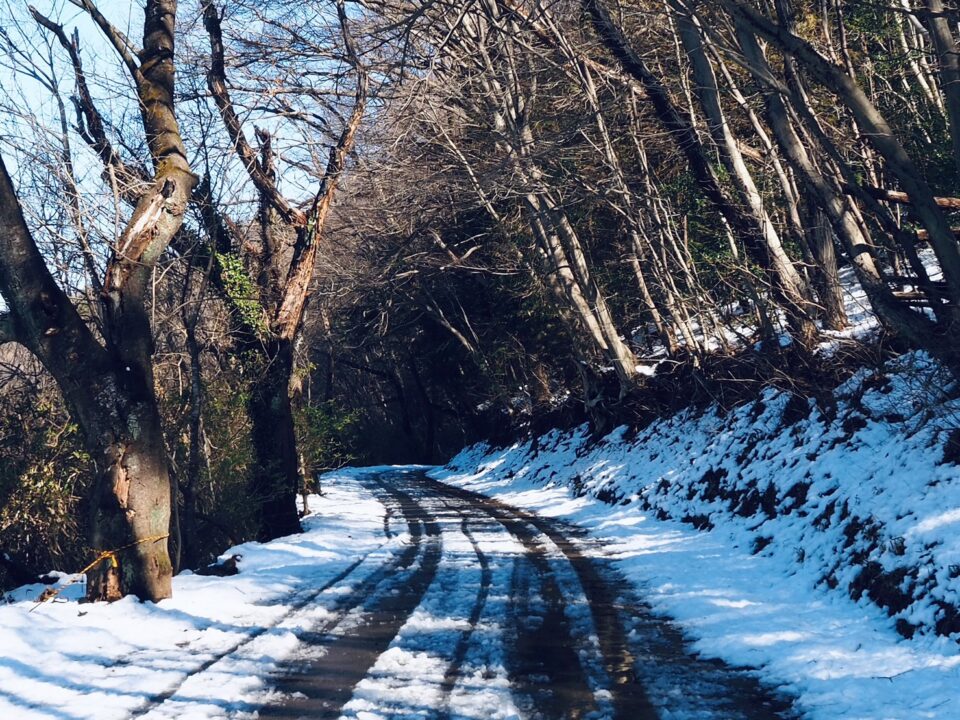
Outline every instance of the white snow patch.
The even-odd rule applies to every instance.
[[[238,651],[189,679],[168,702],[145,717],[186,718],[252,717],[270,694],[264,677],[298,646],[295,630],[312,626],[329,613],[322,600],[292,614],[291,607],[302,596],[318,589],[366,555],[350,582],[359,582],[369,567],[376,567],[405,536],[386,541],[382,532],[385,507],[356,482],[344,476],[325,483],[326,494],[309,498],[315,514],[304,519],[305,533],[264,544],[252,542],[229,549],[224,556],[241,553],[240,574],[222,579],[185,573],[174,578],[174,598],[156,603],[141,603],[132,597],[110,604],[80,604],[84,583],[75,581],[53,602],[35,605],[43,585],[24,586],[6,595],[6,604],[0,605],[0,717],[19,720],[82,719],[111,720],[125,718],[151,698],[181,684],[186,676],[212,658],[247,640]],[[330,602],[349,588],[349,582],[328,594]]]
[[[792,398],[771,389],[760,400],[723,414],[717,407],[700,414],[684,412],[656,422],[629,437],[623,427],[594,443],[585,428],[548,434],[501,450],[482,445],[466,449],[433,477],[545,514],[587,526],[655,610],[676,620],[689,638],[693,652],[756,668],[768,682],[793,694],[805,717],[817,719],[954,720],[960,703],[960,632],[946,638],[933,633],[947,606],[960,607],[960,469],[941,460],[947,431],[960,426],[960,402],[949,399],[953,383],[927,355],[914,352],[890,364],[884,371],[864,369],[835,391],[836,407],[824,409],[809,401],[807,416],[785,425],[782,417]],[[909,604],[891,617],[864,593],[855,602],[849,592],[866,561],[896,581],[898,568],[908,569],[899,585]],[[897,620],[915,625],[918,634],[908,641],[894,629]]]

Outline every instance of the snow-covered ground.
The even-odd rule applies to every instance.
[[[636,586],[636,594],[682,631],[694,653],[755,669],[768,686],[786,691],[804,717],[816,720],[948,720],[960,716],[960,491],[959,402],[941,369],[925,355],[916,352],[880,368],[862,370],[819,402],[773,390],[733,411],[683,412],[631,433],[622,428],[603,439],[590,438],[585,428],[553,433],[507,448],[469,447],[433,477],[588,529],[593,539],[584,551],[601,552]],[[370,479],[376,470],[341,471],[310,504],[317,514],[305,519],[306,533],[266,544],[248,543],[226,552],[242,554],[240,575],[214,579],[185,573],[175,578],[175,597],[155,605],[126,600],[111,605],[79,603],[83,583],[70,584],[56,600],[37,605],[41,585],[21,587],[0,602],[0,719],[252,718],[272,697],[270,673],[288,673],[290,657],[309,664],[315,650],[297,640],[336,621],[341,638],[365,626],[377,604],[345,612],[342,600],[389,570],[394,582],[378,585],[381,598],[397,594],[419,575],[423,587],[368,667],[361,668],[342,716],[359,720],[391,720],[449,713],[458,718],[522,719],[526,712],[512,683],[503,644],[516,626],[517,568],[527,550],[503,524],[417,484],[415,472],[395,471],[400,494],[383,502]],[[728,718],[697,711],[675,673],[654,671],[641,662],[635,670],[664,719]],[[566,602],[577,655],[591,658],[590,614],[575,576],[554,550],[546,556],[554,583]],[[405,525],[395,497],[408,497],[426,513],[412,525]],[[595,659],[586,679],[597,698],[604,699],[604,671]],[[418,548],[412,565],[395,562],[413,548]],[[542,592],[532,591],[528,602],[543,604]],[[632,636],[641,658],[645,637]]]
[[[960,468],[943,458],[950,431],[960,425],[960,404],[945,399],[949,384],[936,364],[918,352],[877,370],[862,370],[839,388],[825,405],[774,390],[731,412],[679,413],[631,435],[622,428],[597,442],[583,428],[500,449],[481,446],[467,449],[433,476],[548,516],[570,520],[592,529],[658,612],[674,617],[700,654],[758,668],[766,680],[797,695],[797,706],[810,718],[880,720],[960,717],[960,620]]]
[[[181,574],[174,578],[174,597],[158,604],[140,603],[131,597],[112,604],[78,604],[85,590],[81,581],[68,586],[57,600],[37,605],[35,600],[45,585],[24,586],[9,594],[0,606],[0,718],[7,720],[66,720],[127,718],[159,696],[172,695],[167,704],[144,717],[171,718],[253,717],[269,689],[263,678],[297,647],[296,631],[322,621],[336,595],[349,590],[350,584],[335,583],[339,575],[360,562],[349,578],[355,584],[406,541],[403,533],[389,537],[383,534],[385,507],[360,485],[344,477],[321,497],[313,496],[309,502],[317,514],[305,519],[306,533],[266,544],[248,543],[229,550],[227,554],[242,553],[241,574],[224,578]],[[205,672],[186,678],[208,664]]]

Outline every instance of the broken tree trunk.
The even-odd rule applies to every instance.
[[[80,427],[98,473],[93,489],[92,546],[99,560],[88,569],[88,598],[111,601],[129,593],[153,601],[171,596],[172,567],[168,550],[171,513],[171,483],[153,377],[153,335],[147,306],[154,266],[179,229],[196,180],[189,166],[174,110],[174,32],[177,4],[175,0],[149,0],[144,7],[143,48],[134,55],[125,36],[110,24],[90,0],[77,0],[76,5],[84,10],[105,35],[126,68],[136,93],[154,174],[138,176],[134,212],[115,243],[101,287],[103,344],[95,337],[50,272],[25,221],[11,178],[0,161],[0,289],[9,305],[14,337],[40,360],[59,385],[70,413]],[[55,36],[70,55],[78,85],[83,85],[82,66],[62,27],[33,11],[38,22]],[[120,169],[121,162],[95,127],[93,142],[110,169]],[[87,119],[100,121],[91,99],[81,86],[78,101]]]

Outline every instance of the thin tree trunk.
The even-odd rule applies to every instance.
[[[960,54],[944,4],[941,0],[926,0],[926,11],[923,16],[936,49],[942,91],[945,98],[955,165],[960,172]]]
[[[193,323],[188,319],[186,327],[186,345],[190,358],[190,393],[188,428],[188,454],[184,482],[179,486],[183,499],[183,506],[180,514],[181,548],[181,558],[183,566],[193,569],[198,568],[201,562],[199,542],[198,503],[198,495],[204,463],[203,412],[203,386],[200,347],[196,337],[195,318]]]
[[[561,33],[557,32],[558,41],[570,60],[575,64],[581,87],[590,105],[601,143],[605,160],[610,169],[626,211],[632,248],[628,260],[634,273],[642,299],[662,341],[670,355],[676,355],[677,344],[670,321],[665,319],[645,277],[646,273],[642,261],[645,255],[645,249],[638,226],[642,223],[636,210],[636,202],[625,176],[620,160],[604,118],[598,94],[589,68],[563,38]],[[664,304],[669,308],[670,304],[668,299]],[[668,295],[670,291],[664,290],[663,295]]]
[[[410,372],[422,406],[425,425],[425,433],[421,461],[428,464],[434,462],[436,447],[436,410],[421,376],[415,359],[412,354],[407,357]]]
[[[764,205],[763,199],[744,160],[737,141],[727,121],[721,104],[716,77],[704,46],[698,19],[689,13],[675,0],[668,1],[676,13],[678,33],[692,65],[696,94],[705,113],[710,134],[719,151],[720,156],[742,199],[744,205],[748,207],[761,234],[764,257],[760,258],[762,265],[773,273],[777,287],[784,300],[788,321],[803,345],[810,346],[818,334],[809,313],[806,289],[802,279],[784,250],[782,242]]]
[[[740,240],[762,266],[774,273],[773,285],[802,344],[810,341],[815,335],[815,328],[803,308],[805,300],[792,281],[791,273],[795,274],[787,258],[774,248],[771,256],[763,241],[769,237],[769,231],[750,213],[745,211],[726,194],[693,125],[677,109],[665,86],[633,49],[622,31],[599,0],[582,0],[582,5],[591,18],[596,31],[605,45],[627,72],[638,80],[646,89],[654,114],[684,153],[699,185],[708,199],[712,202]]]
[[[825,214],[838,237],[842,240],[860,283],[877,315],[885,325],[909,338],[919,346],[933,349],[940,343],[931,337],[932,324],[922,316],[911,311],[896,301],[874,261],[869,240],[842,193],[839,180],[818,170],[790,121],[788,112],[779,93],[763,84],[762,77],[772,77],[772,72],[751,29],[745,24],[738,21],[736,27],[739,40],[745,56],[763,86],[768,119],[778,142],[786,157],[817,201],[818,208]]]
[[[807,221],[808,239],[817,264],[817,271],[814,275],[818,297],[822,306],[823,325],[830,330],[838,331],[846,328],[848,323],[844,307],[844,300],[840,283],[834,246],[832,225],[825,213],[808,197]]]

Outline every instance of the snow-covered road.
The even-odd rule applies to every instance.
[[[355,476],[391,510],[386,516],[406,525],[411,544],[345,598],[341,611],[319,631],[307,636],[277,684],[278,694],[270,705],[260,710],[260,717],[281,718],[527,718],[613,718],[635,720],[660,717],[737,718],[787,717],[789,704],[766,693],[750,676],[716,663],[700,662],[686,654],[676,633],[650,613],[581,531],[432,480],[414,469]],[[651,700],[639,676],[656,676],[668,693]]]
[[[689,654],[679,632],[642,602],[597,541],[578,528],[430,479],[422,469],[380,468],[339,473],[324,497],[312,500],[319,513],[305,520],[306,533],[265,544],[251,543],[229,550],[243,554],[240,575],[224,578],[178,575],[174,598],[155,605],[126,600],[112,605],[76,605],[83,587],[72,585],[58,602],[33,609],[30,586],[17,590],[0,611],[0,717],[30,719],[351,718],[357,720],[440,718],[483,720],[646,720],[652,718],[746,720],[794,717],[788,700],[761,686],[753,674]]]

